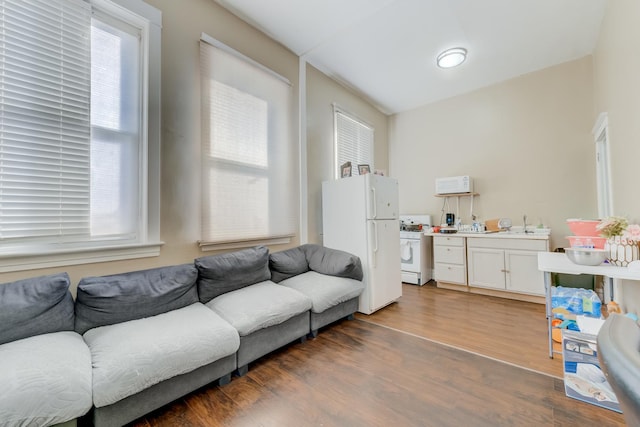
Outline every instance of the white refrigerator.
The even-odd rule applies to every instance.
[[[359,312],[369,314],[395,301],[402,296],[400,256],[399,209],[398,181],[392,178],[371,174],[367,174],[322,182],[323,241],[324,246],[349,252],[360,257],[363,267],[365,289],[359,299]]]

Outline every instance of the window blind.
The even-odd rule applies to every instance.
[[[0,126],[0,240],[37,238],[41,241],[51,238],[62,241],[89,234],[90,145],[90,5],[80,0],[1,0],[0,6]]]
[[[297,227],[296,207],[298,202],[296,153],[292,136],[292,93],[290,85],[274,73],[224,48],[201,40],[202,118],[202,229],[201,243],[218,243],[260,240],[293,235]]]
[[[374,167],[373,161],[374,131],[373,127],[367,124],[356,117],[348,113],[334,105],[334,121],[336,162],[334,170],[335,170],[336,178],[340,177],[339,172],[339,166],[347,162],[351,162],[352,166],[352,174],[357,175],[358,171],[357,165],[362,164],[369,165],[372,171]]]

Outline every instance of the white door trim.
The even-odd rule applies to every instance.
[[[600,113],[592,130],[594,138],[596,154],[597,202],[598,200],[598,214],[600,218],[604,218],[613,215],[613,198],[610,159],[610,142],[608,130],[608,114],[604,112]]]

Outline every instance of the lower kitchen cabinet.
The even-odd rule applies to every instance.
[[[450,283],[457,285],[466,285],[467,274],[466,273],[466,260],[465,237],[442,236],[434,235],[433,241],[434,271],[434,277],[438,284],[443,282]]]
[[[548,251],[549,247],[548,240],[517,238],[505,239],[485,238],[480,237],[467,239],[468,285],[472,287],[477,287],[540,296],[545,296],[544,281],[544,274],[537,269],[537,253],[541,251]]]

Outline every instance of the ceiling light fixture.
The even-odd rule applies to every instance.
[[[439,54],[437,58],[437,65],[442,68],[450,68],[455,67],[463,63],[466,58],[467,50],[460,47],[448,49]]]

